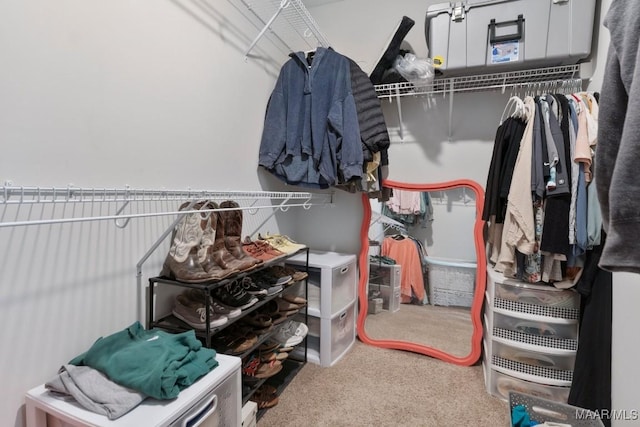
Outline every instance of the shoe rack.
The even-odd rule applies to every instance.
[[[488,267],[488,277],[485,298],[483,347],[484,352],[483,361],[486,388],[489,393],[504,400],[508,400],[510,391],[518,392],[562,403],[567,402],[571,384],[578,343],[578,325],[580,301],[580,295],[573,289],[562,290],[549,285],[531,284],[508,278]]]
[[[162,316],[156,320],[154,309],[155,294],[157,286],[169,286],[194,289],[211,294],[212,291],[229,283],[257,273],[264,269],[276,265],[282,265],[288,259],[293,257],[306,260],[304,266],[299,270],[308,272],[309,249],[306,247],[295,252],[290,253],[271,261],[266,261],[247,271],[237,273],[222,280],[199,283],[187,283],[159,276],[149,278],[149,295],[147,329],[158,328],[175,333],[180,333],[193,328],[171,314]],[[286,286],[279,293],[261,298],[258,302],[243,310],[241,315],[228,321],[219,327],[211,328],[209,315],[210,311],[210,299],[206,299],[205,310],[205,330],[195,330],[196,335],[206,347],[215,349],[217,353],[232,355],[244,360],[253,353],[257,351],[258,347],[272,337],[278,329],[277,325],[267,332],[259,334],[255,344],[240,353],[235,353],[230,349],[219,346],[214,342],[216,336],[229,327],[273,300],[289,292],[294,286]],[[276,375],[246,384],[243,380],[242,405],[246,403],[263,383],[268,382],[276,387],[278,395],[295,376],[307,362],[307,338],[297,346],[298,350],[284,360],[282,370]],[[307,279],[303,279],[296,284],[295,289],[303,289],[305,298],[308,291]],[[307,315],[303,314],[305,323],[309,322]]]

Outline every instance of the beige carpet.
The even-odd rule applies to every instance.
[[[309,363],[305,365],[280,396],[278,405],[268,410],[258,421],[258,427],[289,426],[459,426],[499,427],[509,425],[508,404],[488,394],[484,389],[482,366],[462,367],[417,354],[373,347],[356,341],[352,349],[334,367],[324,368]]]
[[[369,314],[366,319],[365,328],[367,335],[374,340],[391,339],[408,341],[422,344],[439,349],[459,357],[467,356],[471,350],[471,337],[473,331],[469,308],[426,305],[400,304],[398,311],[392,312],[385,310],[375,314]]]

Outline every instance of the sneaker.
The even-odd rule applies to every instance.
[[[291,276],[294,282],[300,281],[308,277],[308,273],[301,271],[297,270],[294,268],[287,266],[276,265],[276,266],[269,267],[270,271],[275,275],[280,276]]]
[[[272,284],[266,281],[261,277],[255,274],[252,278],[255,284],[263,289],[265,289],[267,293],[267,296],[272,296],[282,291],[284,286],[276,284]]]
[[[293,282],[293,278],[289,275],[279,275],[273,274],[270,267],[256,273],[255,276],[260,279],[264,282],[274,285],[283,285],[281,286],[287,285]]]
[[[192,327],[198,330],[206,330],[206,309],[204,304],[190,299],[183,294],[180,294],[176,296],[172,312],[175,317],[183,321]],[[216,313],[210,308],[209,313],[209,327],[213,328],[221,326],[228,322],[228,318],[226,316]]]
[[[246,293],[259,297],[264,297],[268,295],[268,291],[262,287],[259,286],[248,276],[241,278],[240,282]]]
[[[284,347],[292,347],[302,343],[308,332],[308,328],[306,324],[294,320],[290,320],[282,324],[282,325],[274,334],[272,338],[278,342]]]
[[[271,235],[267,234],[267,235],[263,237],[259,235],[260,240],[264,240],[276,249],[287,254],[292,254],[302,249],[306,248],[306,245],[300,244],[296,242],[292,239],[285,235],[281,235],[277,234]]]
[[[236,318],[240,316],[242,312],[241,309],[235,308],[226,307],[221,304],[213,298],[209,297],[209,303],[214,312],[218,314],[226,316],[230,319]],[[197,289],[189,289],[182,293],[188,298],[192,300],[200,303],[205,304],[205,293]]]
[[[236,308],[227,307],[223,305],[212,297],[210,303],[215,313],[226,315],[229,319],[233,319],[239,317],[242,313],[242,309]]]
[[[212,296],[217,299],[219,303],[232,308],[236,308],[245,309],[257,303],[258,302],[258,298],[245,292],[244,288],[241,283],[234,279],[233,281],[215,289],[212,292]]]

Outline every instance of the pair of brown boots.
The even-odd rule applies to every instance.
[[[195,203],[187,202],[180,207],[180,211],[187,211],[176,225],[173,232],[171,246],[164,263],[161,275],[173,279],[189,283],[198,283],[223,279],[238,272],[250,270],[263,261],[252,257],[243,250],[241,239],[243,216],[238,204],[231,200],[222,202],[219,206],[214,201],[204,201]]]

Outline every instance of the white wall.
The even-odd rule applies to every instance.
[[[259,30],[228,1],[168,0],[164,1],[96,0],[27,1],[11,0],[0,2],[0,181],[27,186],[61,186],[124,188],[238,190],[280,190],[286,187],[257,169],[257,155],[266,103],[287,51],[268,41],[259,42],[250,60],[245,60],[244,51]],[[143,292],[136,282],[136,263],[170,224],[171,217],[132,220],[125,229],[117,228],[111,220],[73,224],[0,228],[0,331],[3,398],[0,402],[0,426],[23,426],[23,396],[27,390],[53,377],[61,365],[88,348],[98,337],[123,329],[136,320],[144,321]],[[112,215],[119,206],[107,203],[62,205],[0,206],[0,221]],[[295,233],[294,207],[287,215],[279,214],[265,225],[263,231]],[[176,211],[178,202],[132,203],[126,213]],[[168,247],[165,241],[144,266],[142,282],[159,272]],[[257,214],[245,220],[248,229],[260,225],[266,215]]]
[[[0,149],[0,179],[18,185],[151,188],[233,190],[290,189],[257,169],[257,154],[266,102],[286,53],[273,43],[261,42],[254,52],[259,57],[245,60],[244,51],[258,31],[228,1],[200,0],[133,1],[63,0],[55,2],[10,0],[0,3]],[[98,337],[121,329],[140,318],[142,298],[135,279],[135,264],[170,223],[168,217],[151,220],[134,220],[123,230],[106,221],[81,224],[0,228],[0,322],[5,326],[1,332],[4,397],[0,403],[0,426],[23,425],[23,393],[50,378],[60,365],[87,348]],[[395,105],[385,105],[384,111],[393,137],[390,178],[412,182],[430,182],[465,177],[485,184],[495,130],[506,100],[505,96],[475,94],[455,97],[451,142],[448,133],[448,99],[434,99],[435,105],[421,105],[422,100],[402,100],[406,134],[403,142],[398,139]],[[420,57],[426,54],[423,25],[426,8],[437,1],[318,1],[311,11],[335,49],[359,62],[367,73],[372,68],[403,14],[417,21],[406,39]],[[279,230],[317,248],[357,253],[361,211],[360,196],[337,191],[334,206],[278,216],[266,226],[272,232]],[[75,214],[84,216],[112,214],[117,206],[99,205],[58,205],[53,208],[2,206],[1,221]],[[143,280],[159,271],[167,248],[162,246],[145,265]],[[172,205],[133,206],[131,211],[170,210]],[[258,217],[246,220],[252,225],[262,224]]]

